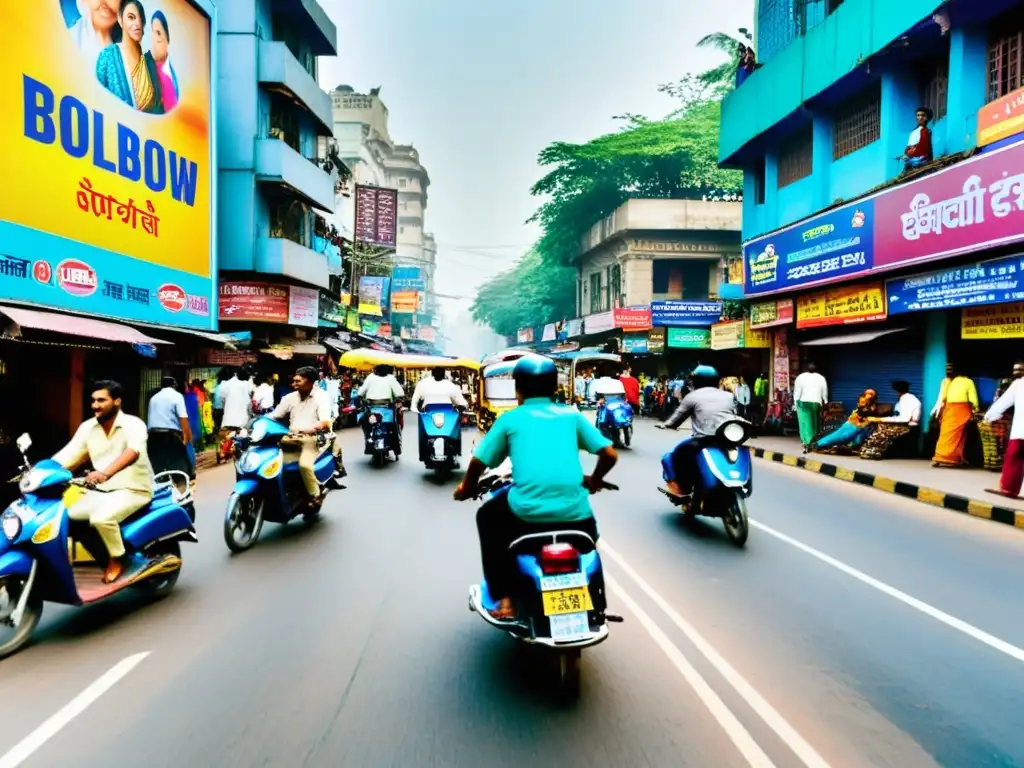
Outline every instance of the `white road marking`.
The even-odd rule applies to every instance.
[[[762,523],[751,520],[750,525],[784,542],[829,565],[861,582],[978,641],[1018,661],[1024,662],[1024,649],[996,637],[968,623],[856,569],[835,558],[797,540]]]
[[[830,768],[829,764],[735,668],[730,665],[712,645],[663,598],[602,538],[599,548],[629,576],[652,602],[661,610],[747,703],[808,768]]]
[[[12,748],[0,757],[0,768],[16,768],[79,715],[128,674],[151,653],[147,651],[125,658],[99,678]]]
[[[604,579],[616,596],[639,621],[651,637],[667,656],[725,732],[752,768],[774,768],[774,764],[736,717],[684,655],[671,641],[648,614],[641,609],[616,580],[606,573]]]

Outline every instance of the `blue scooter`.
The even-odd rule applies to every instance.
[[[746,500],[752,493],[752,464],[750,450],[745,444],[750,435],[751,423],[739,418],[734,418],[720,425],[714,436],[703,440],[696,454],[696,484],[689,496],[676,496],[663,488],[659,489],[674,505],[682,508],[688,520],[698,515],[721,518],[730,541],[740,548],[747,542],[749,527]],[[667,454],[663,459],[663,466],[670,461],[671,454]]]
[[[228,548],[237,553],[247,550],[255,544],[266,521],[284,524],[301,514],[310,523],[319,517],[319,508],[311,509],[308,505],[308,495],[301,478],[297,462],[285,463],[280,441],[289,435],[289,428],[264,415],[256,419],[249,430],[242,430],[236,438],[240,455],[235,463],[236,483],[228,502],[224,523],[224,537]],[[335,476],[338,467],[332,449],[334,434],[320,433],[317,437],[321,451],[314,463],[314,472],[323,491],[344,489]]]
[[[622,446],[630,447],[633,430],[633,408],[622,396],[613,396],[605,398],[597,413],[597,424],[602,434],[613,442],[616,447]]]
[[[420,444],[420,459],[428,469],[433,469],[440,478],[447,478],[454,469],[459,467],[461,454],[461,412],[449,403],[425,405],[419,414]]]
[[[32,441],[26,433],[16,441],[25,462],[17,479],[22,496],[0,515],[0,659],[19,651],[29,640],[42,615],[44,601],[80,606],[100,601],[131,586],[156,599],[164,596],[174,588],[182,566],[180,542],[198,542],[193,524],[184,506],[191,504],[191,488],[184,472],[167,472],[156,475],[153,501],[120,524],[126,551],[133,562],[116,582],[106,585],[102,580],[107,549],[88,521],[71,521],[67,510],[82,496],[81,483],[73,478],[72,473],[50,458],[32,465],[26,455]],[[178,474],[184,478],[184,493],[177,491]]]
[[[390,404],[368,403],[359,418],[361,424],[365,420],[367,427],[365,431],[365,446],[364,453],[371,456],[371,463],[377,466],[381,466],[385,464],[389,454],[393,453],[397,462],[402,453],[402,436],[396,418],[396,406]]]
[[[622,617],[608,613],[602,564],[594,540],[582,531],[562,530],[519,537],[509,546],[509,557],[514,558],[521,576],[518,592],[513,597],[517,610],[515,620],[498,620],[490,614],[498,606],[485,581],[469,586],[468,607],[491,625],[506,632],[520,642],[552,652],[557,666],[558,693],[571,701],[579,697],[582,649],[602,643],[609,635],[608,622],[622,622]],[[511,477],[493,474],[481,478],[478,497],[507,493],[512,486]],[[616,486],[605,482],[604,489],[619,490]]]

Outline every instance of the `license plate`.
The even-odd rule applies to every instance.
[[[594,610],[588,587],[577,587],[575,588],[547,591],[542,593],[545,616],[557,616]]]
[[[582,639],[590,635],[588,616],[586,612],[581,612],[554,616],[550,617],[551,640],[567,642]]]
[[[385,441],[382,439],[378,439],[376,442],[376,446],[377,450],[383,450],[385,446]]]
[[[540,587],[542,591],[562,590],[577,587],[586,587],[588,583],[585,573],[579,572],[573,572],[575,573],[560,574],[548,576],[542,576],[540,582]]]

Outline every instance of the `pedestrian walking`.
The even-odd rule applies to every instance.
[[[794,400],[797,412],[800,438],[804,452],[808,451],[815,438],[821,429],[822,417],[822,408],[828,403],[828,387],[826,379],[818,372],[815,363],[809,361],[804,372],[798,375],[794,383]]]
[[[938,399],[931,414],[939,419],[940,430],[932,465],[939,467],[961,467],[967,465],[964,453],[967,440],[967,429],[972,420],[974,413],[980,408],[977,390],[973,380],[960,374],[953,362],[946,365],[946,377],[943,382]]]
[[[998,421],[1011,407],[1014,411],[1009,440],[1004,456],[999,489],[987,489],[989,492],[1015,499],[1020,498],[1024,476],[1024,361],[1019,361],[1014,366],[1015,379],[1011,385],[991,407],[984,417],[986,422]]]

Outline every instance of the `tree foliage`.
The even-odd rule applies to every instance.
[[[735,35],[722,32],[717,32],[706,35],[696,44],[700,48],[711,49],[722,53],[728,57],[726,61],[697,75],[696,79],[702,86],[712,89],[721,95],[730,90],[734,87],[740,49],[753,45],[752,35],[747,28],[740,28]]]
[[[496,276],[481,287],[471,308],[472,316],[476,321],[487,324],[499,335],[514,336],[519,328],[552,322],[575,315],[576,270],[544,262],[535,250],[526,254],[514,268]]]

